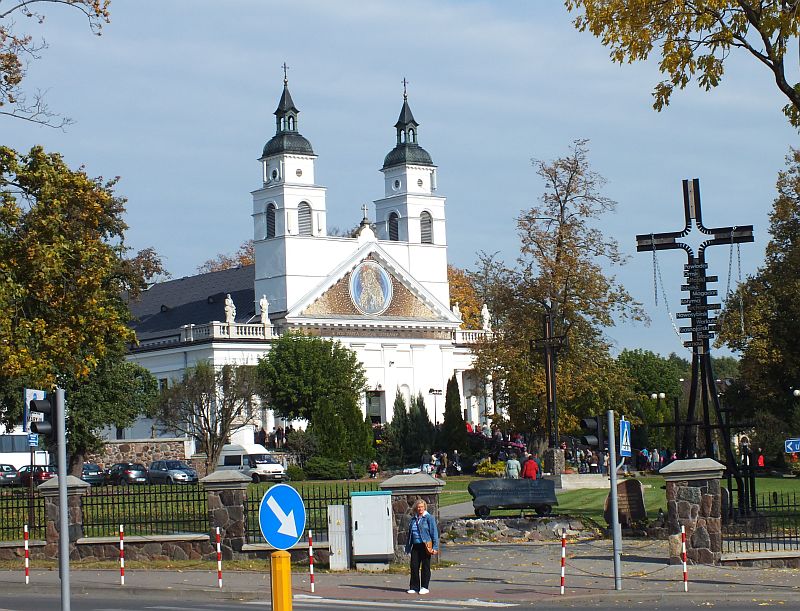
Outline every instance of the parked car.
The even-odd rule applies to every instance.
[[[125,463],[116,463],[109,469],[108,482],[114,485],[139,484],[147,483],[148,479],[147,469],[143,464],[127,462]]]
[[[102,485],[106,483],[106,473],[97,465],[93,463],[83,463],[81,479],[92,485]]]
[[[178,483],[193,483],[198,481],[197,472],[182,461],[172,460],[162,460],[151,463],[149,470],[149,479],[150,483],[167,483],[171,484]]]
[[[12,485],[16,482],[18,473],[16,469],[13,465],[7,464],[0,464],[0,486],[8,486]]]
[[[37,486],[43,482],[56,476],[57,474],[56,468],[52,466],[36,465],[27,465],[20,468],[17,475],[17,484],[24,486],[29,486],[32,479],[35,486]]]

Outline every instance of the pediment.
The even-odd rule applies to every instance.
[[[354,256],[341,266],[323,283],[287,312],[287,319],[311,319],[321,321],[355,321],[359,320],[382,321],[401,321],[443,324],[457,326],[459,322],[449,309],[412,278],[374,242],[361,249]]]

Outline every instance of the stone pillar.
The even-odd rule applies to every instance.
[[[208,508],[211,528],[210,532],[211,540],[215,542],[216,532],[216,526],[220,528],[221,545],[223,558],[229,560],[242,556],[241,552],[246,540],[246,525],[245,502],[250,478],[237,471],[217,471],[199,480],[208,493]]]
[[[564,451],[559,448],[548,448],[543,452],[544,464],[544,471],[552,475],[561,475],[565,469],[565,458]]]
[[[439,496],[444,482],[425,473],[419,473],[411,475],[399,475],[391,477],[380,484],[382,490],[392,491],[393,529],[396,561],[402,561],[414,503],[420,498],[426,501],[428,508],[428,512],[436,518],[438,525],[439,519]]]
[[[693,563],[714,564],[719,563],[722,551],[721,526],[721,489],[720,482],[725,466],[710,458],[677,460],[660,470],[666,481],[666,494],[668,513],[668,527],[670,535],[670,563],[675,564],[681,562],[681,526],[685,526],[687,551],[687,559]]]
[[[58,477],[54,477],[38,486],[37,490],[45,498],[46,544],[44,553],[45,557],[52,558],[58,557],[60,534]],[[87,493],[91,486],[87,482],[68,474],[67,481],[68,531],[70,558],[74,554],[76,541],[83,537],[82,497]]]

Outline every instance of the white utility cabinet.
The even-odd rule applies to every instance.
[[[346,505],[331,505],[327,507],[328,515],[328,525],[329,547],[330,558],[329,561],[329,567],[331,571],[342,571],[350,569],[350,552],[351,548],[350,531],[350,508]]]
[[[375,562],[388,562],[394,554],[393,520],[391,502],[392,497],[390,491],[351,492],[351,513],[353,558],[356,563]]]

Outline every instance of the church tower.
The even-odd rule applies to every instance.
[[[274,113],[276,118],[276,133],[264,146],[260,161],[262,169],[262,187],[252,192],[253,199],[254,245],[256,265],[255,293],[257,300],[260,295],[266,295],[270,304],[270,311],[284,311],[287,307],[287,291],[292,292],[288,286],[286,262],[294,253],[313,250],[312,242],[327,235],[326,218],[326,189],[315,184],[314,172],[316,156],[309,141],[298,132],[298,110],[290,94],[284,65],[284,87],[278,106]]]
[[[379,239],[383,240],[446,246],[444,198],[436,195],[437,185],[437,169],[427,151],[418,144],[418,125],[408,104],[407,93],[404,88],[402,108],[396,125],[396,145],[386,156],[381,170],[384,175],[384,198],[375,201],[376,209],[376,221]]]

